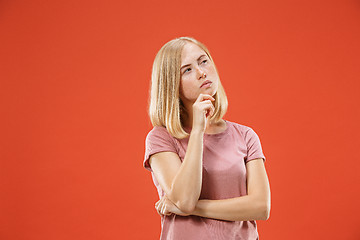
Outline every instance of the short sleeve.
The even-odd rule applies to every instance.
[[[251,128],[249,127],[247,133],[246,131],[245,139],[247,147],[247,156],[245,160],[245,164],[246,163],[249,161],[260,158],[263,158],[264,163],[266,159],[263,153],[260,140],[258,136],[255,131]]]
[[[144,158],[143,165],[147,170],[152,171],[152,170],[149,163],[149,159],[151,155],[156,153],[161,152],[169,151],[177,153],[176,145],[175,141],[171,135],[170,135],[165,127],[157,126],[156,126],[147,134],[145,142],[145,154]]]

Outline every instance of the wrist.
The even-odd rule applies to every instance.
[[[207,201],[205,200],[198,200],[197,204],[196,204],[193,213],[192,211],[192,215],[203,216],[203,215],[202,212],[203,214],[204,205],[204,201]]]
[[[194,128],[192,129],[190,134],[193,135],[203,135],[204,134],[204,130],[203,130],[199,128]]]

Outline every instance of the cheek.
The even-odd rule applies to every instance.
[[[183,94],[185,92],[187,92],[188,87],[189,89],[188,85],[188,81],[187,77],[182,77],[180,83],[180,93]]]
[[[195,93],[196,95],[196,86],[194,86],[194,82],[189,73],[186,77],[182,77],[180,84],[180,93],[187,98],[192,98]]]
[[[208,71],[212,74],[216,74],[216,71],[214,67],[213,66],[209,66],[208,69]]]
[[[185,88],[189,88],[189,86],[191,83],[191,78],[190,74],[186,74],[188,75],[182,77],[181,80],[181,84],[182,88],[187,89]]]

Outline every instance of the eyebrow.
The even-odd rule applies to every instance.
[[[197,60],[198,61],[204,56],[205,56],[207,55],[203,54],[199,56]],[[183,65],[180,69],[180,70],[184,68],[185,67],[192,65],[190,64],[185,64],[187,65]]]

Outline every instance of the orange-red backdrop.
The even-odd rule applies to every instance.
[[[1,1],[0,6],[0,92],[1,104],[0,195],[0,240],[158,239],[160,231],[160,219],[153,207],[158,198],[149,173],[142,166],[146,133],[152,128],[147,115],[147,99],[152,63],[156,53],[163,44],[173,38],[181,36],[192,36],[205,43],[212,53],[229,100],[229,108],[225,118],[251,127],[258,133],[267,159],[266,166],[271,186],[272,206],[270,220],[258,222],[260,238],[273,240],[322,239],[360,239],[360,194],[359,123],[360,3],[354,0],[250,1],[114,1]]]

